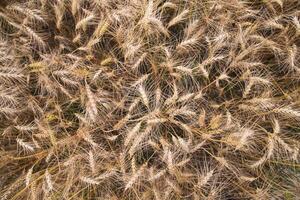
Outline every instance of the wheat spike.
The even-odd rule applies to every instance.
[[[81,29],[85,30],[89,22],[93,20],[95,17],[92,13],[91,15],[89,15],[84,17],[79,21],[77,23],[75,28],[77,29],[75,30]]]
[[[205,186],[212,177],[214,173],[214,170],[211,170],[208,172],[204,175],[203,174],[199,180],[198,179],[197,187],[201,188],[201,187]]]
[[[34,147],[30,144],[26,142],[22,141],[24,140],[22,139],[17,138],[16,140],[19,145],[25,150],[31,152],[35,151],[34,150]]]
[[[134,185],[132,184],[135,184],[138,178],[143,174],[145,167],[145,165],[141,166],[139,170],[138,170],[133,174],[132,175],[127,182],[127,184],[125,186],[125,191],[129,189]]]
[[[140,129],[141,125],[141,122],[137,123],[132,129],[132,130],[129,131],[126,135],[126,137],[124,141],[124,145],[127,146],[128,146],[130,142],[134,139],[134,136],[135,138],[137,134]]]
[[[65,10],[65,6],[63,1],[59,0],[57,3],[57,4],[54,5],[54,9],[56,21],[56,27],[59,29],[61,29],[62,23],[63,18]]]
[[[98,108],[97,110],[96,100],[94,95],[90,88],[90,87],[87,83],[86,86],[86,91],[88,100],[87,103],[87,107],[86,105],[87,111],[86,109],[88,117],[94,122],[95,122],[98,114]]]
[[[189,11],[188,9],[181,12],[181,13],[174,18],[168,23],[168,27],[174,26],[174,25],[179,23],[184,20],[185,20],[186,16],[187,14],[188,16]]]
[[[232,134],[228,136],[227,141],[230,144],[234,145],[236,150],[240,150],[241,149],[245,146],[247,145],[249,138],[253,136],[254,135],[254,131],[250,129],[246,128],[243,128],[237,132],[233,133]]]
[[[178,98],[178,90],[176,85],[174,82],[173,87],[173,96],[167,99],[164,104],[166,105],[173,104]]]
[[[88,184],[92,185],[96,185],[100,184],[100,182],[88,177],[81,176],[80,179],[82,181]]]
[[[149,106],[149,100],[146,92],[144,87],[141,85],[139,87],[139,92],[141,96],[143,102],[148,108]]]
[[[32,176],[33,168],[30,168],[27,173],[26,175],[25,182],[26,186],[28,187],[30,183]]]
[[[89,151],[88,155],[89,153],[89,160],[88,158],[90,166],[92,172],[95,173],[96,171],[96,165],[94,155],[92,151]]]
[[[47,189],[48,191],[52,191],[54,188],[53,187],[53,183],[51,179],[51,176],[48,170],[49,169],[46,169],[45,176],[46,183],[47,185]]]
[[[71,3],[71,11],[74,17],[76,14],[77,14],[80,9],[80,6],[81,0],[72,0]]]
[[[132,142],[132,144],[129,150],[129,151],[130,156],[134,156],[133,155],[136,151],[138,147],[142,145],[143,140],[150,134],[153,128],[151,125],[148,125],[145,130],[140,133]]]
[[[275,146],[274,141],[274,139],[270,137],[268,139],[267,150],[266,154],[259,160],[252,164],[251,167],[254,168],[258,167],[264,163],[269,159],[270,159],[273,154]]]

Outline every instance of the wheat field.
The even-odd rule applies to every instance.
[[[296,0],[0,0],[0,200],[176,200],[298,200],[300,195],[300,1]]]

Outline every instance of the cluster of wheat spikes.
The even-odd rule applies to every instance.
[[[300,35],[300,0],[4,0],[0,0],[0,200],[32,200],[55,199],[102,200],[151,199],[240,200],[245,199],[268,200],[295,200],[300,198]]]

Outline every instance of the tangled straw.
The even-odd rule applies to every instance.
[[[103,199],[118,200],[128,199],[163,200],[175,199],[214,200],[269,199],[290,200],[299,198],[300,194],[300,80],[300,21],[300,2],[296,0],[6,0],[0,2],[0,200],[88,199]]]

